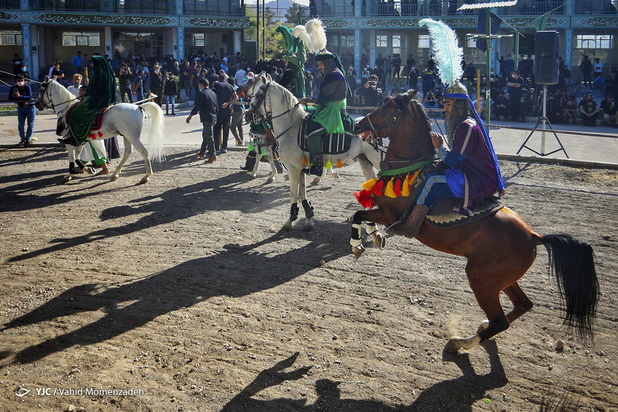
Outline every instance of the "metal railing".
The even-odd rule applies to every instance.
[[[0,0],[0,9],[20,9],[20,1],[18,0]]]

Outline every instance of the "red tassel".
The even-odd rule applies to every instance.
[[[402,185],[402,181],[403,180],[399,179],[395,182],[394,188],[394,192],[397,197],[400,197],[401,195]]]
[[[101,137],[102,137],[102,133],[100,132],[98,132],[98,136]]]
[[[377,196],[383,196],[383,192],[384,182],[385,181],[381,180],[374,186],[373,191],[373,193]]]
[[[367,208],[371,208],[374,206],[373,197],[371,192],[367,190],[363,190],[359,192],[354,192],[355,197],[356,195],[357,200],[363,207]]]

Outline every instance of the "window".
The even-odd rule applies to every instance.
[[[100,33],[76,32],[63,32],[63,38],[62,42],[63,46],[100,46]]]
[[[466,43],[467,43],[466,47],[469,48],[476,48],[477,44],[477,39],[472,36],[466,36]]]
[[[376,38],[376,47],[380,47],[385,48],[387,47],[387,35],[377,35]]]
[[[205,45],[205,37],[204,33],[194,33],[193,36],[193,46],[196,47],[204,47]]]
[[[20,31],[1,31],[0,34],[0,45],[6,45],[21,46],[22,44],[22,36]]]
[[[421,49],[423,48],[426,49],[430,48],[430,35],[426,34],[421,34],[423,35],[419,35],[418,42],[418,48]]]
[[[613,35],[577,35],[576,40],[576,48],[581,49],[613,49]]]
[[[392,40],[392,53],[395,54],[401,54],[401,36],[399,35],[393,35]]]

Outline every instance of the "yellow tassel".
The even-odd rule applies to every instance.
[[[394,191],[394,178],[391,178],[386,187],[385,192],[384,190],[384,195],[391,198],[395,198],[397,197]]]
[[[374,187],[377,182],[377,179],[373,178],[375,179],[371,179],[362,184],[363,189],[369,191]]]
[[[330,158],[329,159],[326,164],[326,168],[328,169],[332,169],[332,164]]]
[[[403,197],[408,197],[410,194],[410,181],[409,176],[410,178],[409,174],[405,179],[402,185],[402,192],[401,192]]]
[[[343,167],[342,162],[339,158],[337,161],[337,166],[338,168],[342,168]]]
[[[307,164],[307,160],[305,156],[303,156],[302,160],[302,164],[305,165]]]

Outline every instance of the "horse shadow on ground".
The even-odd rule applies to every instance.
[[[139,154],[134,153],[123,169],[117,182],[110,181],[109,175],[98,176],[86,174],[76,176],[70,183],[62,183],[68,168],[49,168],[38,171],[26,171],[22,173],[0,176],[0,185],[8,185],[0,190],[3,200],[0,206],[0,212],[34,210],[60,204],[65,204],[73,200],[86,198],[116,191],[126,186],[126,179],[132,179],[145,173],[145,166]],[[0,164],[0,168],[7,166],[11,163],[26,165],[31,161],[44,162],[53,165],[55,161],[66,159],[68,163],[67,153],[54,150],[41,150],[32,155],[4,161]],[[189,161],[194,160],[195,153],[191,151],[190,153],[176,153],[167,156],[164,162],[153,162],[154,175],[150,179],[156,179],[156,173],[166,170],[175,169],[185,166],[195,166]],[[67,189],[62,192],[43,195],[37,195],[36,191],[61,184]],[[110,166],[111,171],[116,170],[113,162]],[[103,190],[88,191],[99,187]],[[135,185],[140,184],[135,180]]]
[[[158,317],[180,309],[190,307],[216,296],[241,297],[273,288],[293,280],[315,268],[320,260],[327,262],[349,255],[348,248],[344,241],[339,245],[326,244],[318,239],[308,242],[303,246],[278,254],[259,252],[258,247],[275,242],[289,243],[291,235],[308,239],[305,232],[293,231],[277,233],[257,243],[244,246],[231,244],[210,256],[194,259],[158,273],[123,284],[104,284],[88,283],[70,289],[30,312],[4,325],[3,330],[34,325],[57,318],[93,311],[102,311],[106,313],[100,319],[69,332],[28,347],[18,352],[8,349],[2,352],[0,369],[12,364],[24,364],[34,362],[77,345],[84,346],[103,342],[147,324]],[[336,230],[343,232],[347,225],[334,223]]]
[[[111,220],[134,215],[144,215],[131,223],[95,230],[85,235],[66,238],[57,238],[50,241],[51,245],[45,248],[31,251],[8,259],[9,262],[20,261],[100,240],[126,235],[146,229],[175,222],[208,212],[226,210],[237,210],[247,214],[257,214],[287,204],[287,188],[279,185],[245,187],[240,184],[248,182],[246,173],[235,173],[219,178],[203,181],[187,186],[173,188],[162,193],[133,200],[130,204],[110,207],[102,211],[100,218],[104,220]],[[28,209],[24,199],[12,207],[19,209],[23,202],[23,208]],[[67,202],[64,197],[62,203]]]
[[[487,398],[487,391],[505,386],[508,382],[494,341],[488,341],[480,346],[486,350],[489,357],[490,369],[489,374],[477,375],[467,353],[460,355],[443,352],[443,360],[456,363],[464,375],[460,377],[440,382],[422,391],[411,405],[390,405],[374,400],[342,399],[339,385],[343,382],[324,379],[317,380],[315,384],[317,399],[313,404],[307,404],[307,399],[280,398],[269,400],[260,400],[251,398],[265,389],[279,385],[287,381],[300,380],[312,367],[306,366],[288,371],[284,371],[292,367],[299,354],[297,353],[260,372],[256,378],[237,394],[222,408],[222,412],[231,412],[241,410],[249,410],[255,412],[269,412],[275,410],[318,411],[337,411],[362,412],[378,411],[382,412],[421,411],[472,411],[473,404]]]

